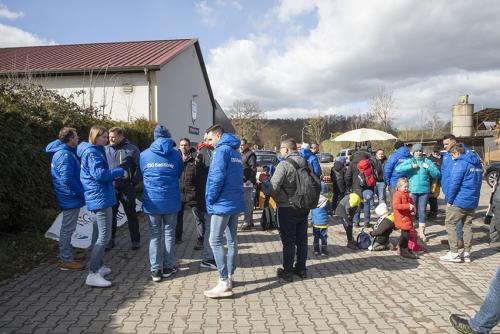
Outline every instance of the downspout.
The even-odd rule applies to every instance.
[[[152,105],[151,96],[152,98],[151,89],[151,81],[150,72],[147,70],[149,69],[145,67],[144,70],[144,72],[147,78],[148,84],[148,109],[149,121],[152,121],[153,119]]]

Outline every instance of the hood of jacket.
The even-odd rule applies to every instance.
[[[56,139],[48,144],[46,147],[46,152],[49,153],[53,154],[63,149],[68,149],[73,151],[74,153],[75,149],[63,143],[58,139]]]
[[[339,161],[335,161],[333,167],[335,171],[339,172],[344,168],[344,164]]]
[[[312,156],[312,152],[308,149],[301,148],[299,151],[299,155],[306,159],[307,160]]]
[[[150,146],[151,151],[159,155],[165,156],[174,150],[175,142],[170,138],[164,137],[160,137],[154,141]]]
[[[361,151],[357,151],[359,152],[354,153],[351,159],[350,158],[350,163],[356,164],[362,160],[369,159],[370,159],[370,154],[367,152]]]
[[[221,137],[219,141],[216,146],[216,148],[221,146],[224,145],[230,146],[231,148],[235,149],[239,149],[240,143],[240,139],[233,134],[231,133],[224,133]]]
[[[95,146],[87,142],[81,142],[78,146],[76,151],[77,155],[77,156],[81,158],[85,151]]]
[[[458,159],[464,160],[469,163],[476,166],[479,165],[481,165],[481,162],[479,156],[474,152],[470,150],[467,150],[464,154],[460,155],[460,156]]]
[[[408,147],[404,146],[403,146],[399,148],[392,154],[394,154],[399,158],[411,158],[412,156],[412,155]]]

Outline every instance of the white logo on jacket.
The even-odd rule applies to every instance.
[[[174,165],[171,163],[166,163],[168,162],[159,163],[156,162],[152,163],[148,163],[146,164],[146,168],[174,168]]]

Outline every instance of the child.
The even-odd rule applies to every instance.
[[[344,196],[339,202],[335,211],[335,214],[340,217],[342,223],[346,232],[347,238],[347,247],[353,249],[357,249],[356,243],[353,237],[353,222],[352,220],[358,208],[361,203],[361,197],[356,193],[352,193]]]
[[[260,174],[259,177],[259,181],[261,189],[261,190],[265,196],[264,207],[264,208],[269,206],[270,192],[270,182],[271,176],[269,172],[269,166],[265,165],[264,167],[263,165],[263,170]]]
[[[408,191],[408,187],[409,187],[407,178],[398,178],[397,185],[397,189],[393,197],[393,205],[395,220],[395,227],[401,230],[401,236],[399,241],[400,255],[403,257],[411,259],[417,259],[418,257],[408,249],[408,243],[410,230],[413,228],[412,216],[415,216],[415,208],[413,200]]]
[[[314,254],[319,256],[320,252],[320,246],[319,242],[321,239],[321,255],[328,256],[327,245],[327,235],[329,219],[328,210],[328,199],[324,195],[326,192],[326,186],[324,182],[321,182],[321,192],[318,203],[317,208],[311,210],[312,217],[313,233],[314,239],[313,243],[314,249]]]
[[[394,228],[394,214],[388,212],[387,206],[383,201],[376,207],[375,211],[379,218],[376,224],[374,225],[373,230],[370,235],[374,237],[373,244],[367,249],[374,251],[380,251],[388,249],[392,249],[392,245],[389,241],[389,237],[392,232]]]

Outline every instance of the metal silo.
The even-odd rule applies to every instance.
[[[468,103],[468,94],[460,97],[458,104],[454,105],[452,109],[452,133],[457,137],[467,137],[473,135],[473,119],[474,105]]]

